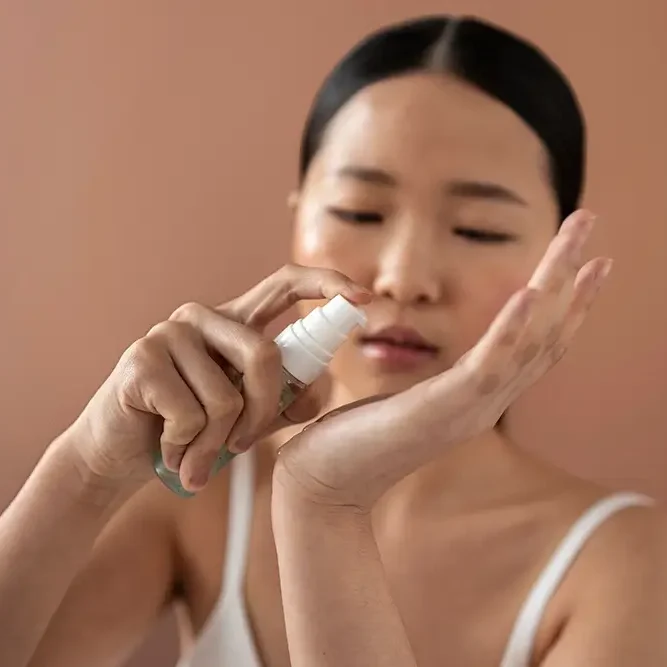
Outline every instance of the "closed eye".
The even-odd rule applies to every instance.
[[[457,227],[453,230],[455,235],[471,241],[479,243],[495,244],[508,243],[517,239],[514,235],[502,232],[498,232],[474,228],[462,227]]]
[[[384,218],[381,214],[372,211],[356,210],[345,209],[333,207],[329,207],[327,211],[342,221],[351,223],[364,224],[382,223]]]

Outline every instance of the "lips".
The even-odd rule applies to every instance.
[[[391,327],[364,334],[359,340],[363,355],[367,358],[379,364],[387,370],[411,370],[422,364],[432,360],[439,354],[439,348],[428,341],[414,329],[401,327]]]
[[[393,345],[437,353],[438,347],[430,343],[414,329],[401,327],[389,327],[378,331],[374,333],[367,333],[360,338],[362,344],[370,343],[387,344]]]

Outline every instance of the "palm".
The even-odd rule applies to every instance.
[[[283,449],[276,475],[281,483],[292,484],[318,502],[356,505],[361,508],[370,508],[377,498],[400,479],[439,456],[451,445],[465,441],[491,428],[511,403],[560,359],[582,323],[609,268],[608,260],[596,259],[579,268],[579,254],[591,228],[590,216],[581,212],[570,217],[547,251],[526,289],[516,294],[501,311],[481,340],[452,369],[394,396],[367,400],[348,406],[329,415],[291,440]]]

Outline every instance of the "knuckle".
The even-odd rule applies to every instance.
[[[279,283],[279,291],[289,305],[294,305],[298,300],[296,289],[298,283],[302,276],[305,269],[299,265],[293,264],[286,264],[276,273]]]
[[[268,370],[273,370],[281,366],[281,354],[277,345],[274,341],[263,338],[259,338],[250,345],[248,362],[259,368],[265,368]]]
[[[120,396],[130,396],[145,395],[158,386],[164,357],[164,350],[158,341],[145,337],[136,341],[124,351],[113,373],[117,390]]]
[[[122,360],[124,364],[130,371],[134,375],[144,374],[148,372],[152,372],[160,363],[163,356],[163,348],[159,341],[148,337],[144,337],[134,342],[123,354]]]
[[[175,435],[182,437],[184,441],[172,443],[175,444],[187,444],[193,440],[195,436],[203,430],[206,426],[208,421],[205,412],[201,409],[190,409],[185,411],[179,416]]]
[[[224,398],[209,402],[206,407],[206,411],[210,420],[215,421],[224,421],[229,419],[238,417],[243,410],[244,406],[244,400],[242,396],[239,392],[234,391],[227,394]]]
[[[171,322],[193,322],[197,320],[199,314],[204,307],[203,305],[196,302],[188,302],[178,307],[172,314],[169,319]]]
[[[297,279],[303,272],[305,270],[303,266],[295,263],[288,263],[284,265],[277,271],[276,276],[288,282]]]
[[[320,269],[322,275],[327,277],[333,280],[348,282],[348,278],[345,274],[335,269],[329,268]]]
[[[148,338],[163,338],[173,340],[183,339],[192,335],[192,328],[190,324],[184,321],[171,320],[167,320],[154,325],[149,331],[147,335]]]
[[[333,268],[318,268],[312,270],[317,272],[319,281],[321,285],[329,284],[330,286],[337,285],[341,287],[348,285],[350,283],[350,279],[343,273]]]

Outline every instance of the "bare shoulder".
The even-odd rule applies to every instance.
[[[667,515],[664,509],[657,504],[626,507],[618,511],[599,527],[582,553],[572,579],[586,579],[589,583],[579,591],[589,591],[591,596],[599,594],[602,587],[606,590],[619,590],[641,584],[654,584],[665,585],[667,581]]]
[[[645,631],[654,620],[662,627],[667,622],[667,513],[659,504],[626,506],[618,510],[597,527],[586,543],[556,595],[554,600],[560,627],[571,625],[589,627],[597,624],[607,626],[610,633],[614,629],[622,635],[639,621]]]
[[[632,664],[663,665],[667,663],[667,636],[664,631],[667,620],[667,519],[662,508],[634,506],[619,511],[601,525],[586,544],[556,596],[556,607],[561,611],[561,622],[548,647],[543,665],[553,667],[575,664],[615,666]]]

